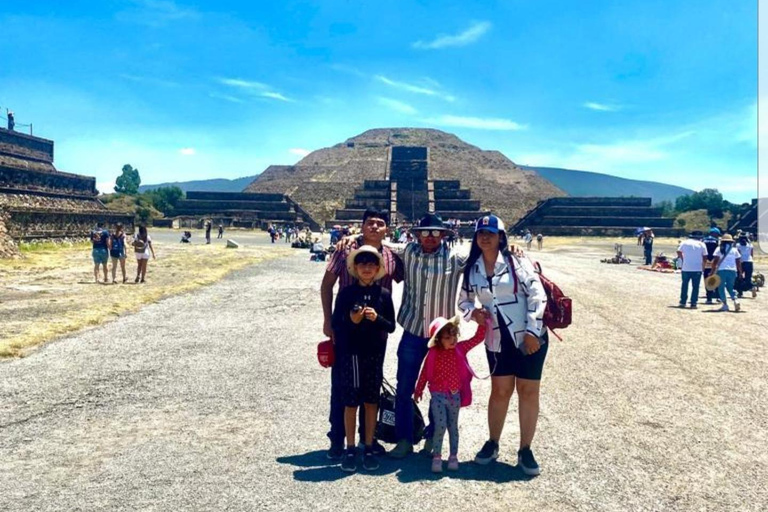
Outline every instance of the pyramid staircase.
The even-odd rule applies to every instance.
[[[337,224],[360,224],[365,210],[370,207],[388,211],[392,219],[396,218],[399,223],[416,223],[426,212],[435,212],[445,220],[453,218],[466,222],[475,220],[484,213],[480,209],[480,201],[471,199],[471,190],[461,188],[460,180],[435,180],[429,174],[429,148],[420,146],[391,146],[388,152],[386,165],[381,180],[365,180],[360,188],[355,189],[354,198],[345,200],[345,208],[336,210],[334,218],[326,222],[327,228]]]

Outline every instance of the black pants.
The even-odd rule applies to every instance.
[[[706,291],[706,298],[707,302],[711,302],[719,298],[717,289],[711,291],[709,290]],[[704,269],[703,278],[705,281],[708,276],[712,274],[712,269],[708,267]]]
[[[652,246],[644,246],[645,265],[651,265],[652,263]]]

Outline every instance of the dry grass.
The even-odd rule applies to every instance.
[[[136,259],[129,253],[126,268],[129,283],[125,285],[107,285],[94,283],[90,250],[88,244],[79,244],[72,247],[38,247],[26,252],[22,260],[0,260],[0,316],[3,320],[3,328],[0,332],[0,357],[20,357],[36,346],[85,327],[98,325],[137,310],[144,305],[215,282],[234,270],[288,253],[290,249],[282,247],[241,247],[235,250],[228,250],[216,245],[161,245],[156,248],[157,260],[150,260],[145,284],[133,284],[136,270]],[[118,268],[117,279],[121,283],[122,278]]]

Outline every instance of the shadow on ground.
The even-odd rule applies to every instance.
[[[395,473],[400,483],[411,483],[423,481],[435,481],[444,478],[501,483],[516,481],[526,481],[532,478],[527,476],[516,466],[497,461],[485,466],[481,466],[472,462],[462,462],[458,471],[454,472],[445,471],[439,474],[431,473],[431,459],[417,455],[413,455],[400,461],[383,456],[379,458],[380,466],[378,470],[368,472],[362,469],[359,458],[357,472],[372,477],[378,477]],[[294,471],[294,480],[308,482],[322,482],[337,481],[353,474],[344,472],[340,468],[340,463],[327,459],[324,450],[318,450],[301,454],[278,457],[276,461],[282,464],[288,464],[301,468]]]

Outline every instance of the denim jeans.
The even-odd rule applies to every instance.
[[[721,282],[718,290],[718,294],[723,304],[726,304],[726,288],[729,295],[732,300],[736,300],[736,294],[734,290],[734,285],[737,274],[737,270],[718,270],[717,274],[721,277]]]
[[[413,445],[413,426],[414,418],[412,398],[423,361],[427,353],[428,338],[421,337],[405,331],[401,339],[397,353],[398,358],[397,381],[395,411],[395,427],[398,440],[409,440]],[[430,410],[428,425],[423,436],[428,439],[432,436],[433,423]]]
[[[645,265],[651,265],[652,263],[652,246],[644,246],[644,251]]]
[[[698,271],[682,271],[682,283],[680,297],[680,304],[685,306],[688,296],[688,286],[690,281],[692,284],[692,291],[690,305],[696,305],[699,297],[699,288],[702,276],[702,272]]]

